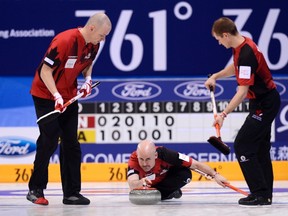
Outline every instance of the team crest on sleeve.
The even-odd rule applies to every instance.
[[[59,54],[58,49],[56,46],[55,48],[51,49],[44,59],[45,62],[51,66],[59,65],[61,62],[59,58]]]
[[[239,78],[242,79],[250,79],[251,75],[251,67],[249,66],[240,66],[239,69]]]
[[[183,160],[184,161],[189,162],[189,156],[185,155],[186,154],[179,153],[179,159]]]
[[[135,174],[135,171],[136,170],[132,169],[127,172],[127,176],[134,174]]]
[[[50,59],[47,57],[45,57],[44,60],[46,62],[50,65],[54,65],[54,61]]]

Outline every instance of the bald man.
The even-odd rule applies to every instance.
[[[60,150],[60,162],[63,197],[63,204],[72,205],[88,205],[91,201],[80,194],[81,186],[81,175],[80,171],[81,161],[81,152],[80,145],[77,138],[78,116],[78,105],[77,101],[64,109],[62,105],[77,94],[77,79],[81,72],[85,80],[80,90],[83,94],[83,98],[91,94],[91,85],[92,63],[98,52],[100,44],[110,32],[112,27],[109,19],[107,15],[103,13],[97,13],[89,18],[86,24],[83,28],[78,28],[70,29],[56,35],[51,42],[48,49],[35,73],[30,93],[32,94],[37,117],[38,118],[56,109],[61,110],[62,114],[56,119],[46,124],[39,125],[40,135],[37,140],[37,150],[34,163],[33,172],[29,182],[29,191],[26,198],[34,204],[44,205],[48,205],[48,201],[44,196],[43,190],[46,189],[48,181],[48,167],[50,158],[58,146],[59,137],[61,139]]]
[[[152,141],[148,140],[143,140],[137,145],[137,150],[132,153],[128,162],[128,171],[127,175],[128,179],[128,183],[131,190],[137,188],[144,186],[152,187],[158,189],[161,194],[161,199],[164,200],[175,198],[180,198],[182,194],[181,188],[190,182],[192,178],[191,170],[197,169],[202,171],[213,177],[217,183],[223,187],[225,187],[225,183],[229,183],[226,179],[207,165],[189,157],[186,155],[161,146],[156,147]]]

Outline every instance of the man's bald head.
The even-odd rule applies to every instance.
[[[101,26],[105,25],[111,29],[112,25],[110,20],[106,14],[104,13],[97,13],[95,14],[89,18],[86,24],[86,26],[93,25],[94,25],[98,28],[103,27]]]
[[[87,43],[91,43],[95,45],[105,40],[106,36],[110,33],[112,26],[111,22],[108,16],[104,13],[96,13],[90,17],[84,27],[80,29],[80,31],[82,34],[86,42]]]
[[[154,154],[156,150],[155,144],[152,141],[148,140],[144,140],[140,142],[137,147],[137,155],[138,153],[146,155],[149,154],[147,155],[151,154]]]
[[[139,164],[144,171],[147,172],[151,170],[155,165],[155,160],[157,157],[156,147],[154,143],[152,141],[148,140],[144,140],[140,142],[137,147],[137,156]]]

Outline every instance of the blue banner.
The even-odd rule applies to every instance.
[[[32,98],[29,92],[33,76],[53,37],[64,30],[83,26],[91,15],[99,11],[107,13],[111,20],[113,27],[105,42],[101,44],[99,54],[94,62],[93,79],[101,81],[101,85],[94,89],[92,94],[88,99],[79,101],[79,133],[78,138],[82,146],[83,162],[126,162],[130,154],[136,147],[138,140],[146,138],[153,139],[158,145],[166,145],[181,152],[188,154],[201,161],[234,161],[233,140],[247,114],[248,102],[244,102],[230,115],[222,129],[223,140],[232,148],[232,154],[226,156],[221,154],[206,141],[210,136],[215,135],[215,129],[211,126],[213,119],[209,93],[203,84],[208,73],[217,72],[231,62],[232,52],[219,45],[210,33],[213,22],[220,17],[226,16],[234,20],[241,34],[253,39],[262,51],[273,74],[282,100],[281,109],[272,127],[272,143],[271,156],[273,160],[288,160],[288,104],[287,91],[288,81],[287,77],[288,65],[288,2],[283,0],[263,1],[235,0],[201,1],[185,0],[123,0],[115,1],[99,0],[95,1],[87,0],[1,0],[0,13],[0,84],[0,163],[33,163],[38,132]],[[236,83],[234,79],[226,79],[218,82],[215,91],[218,111],[222,111],[236,91]],[[57,163],[60,156],[57,151],[50,161]]]
[[[235,161],[235,156],[233,148],[233,142],[237,132],[243,123],[248,113],[248,100],[241,103],[226,119],[221,131],[222,140],[231,147],[231,153],[227,156],[222,154],[207,142],[208,137],[216,135],[215,129],[211,126],[213,121],[212,105],[209,92],[204,86],[205,78],[183,79],[161,79],[128,79],[100,80],[100,85],[93,89],[92,94],[87,98],[79,100],[79,110],[78,139],[82,147],[82,162],[126,162],[131,152],[135,149],[138,142],[144,139],[154,140],[158,145],[164,145],[189,155],[201,161]],[[36,147],[36,141],[39,134],[33,103],[29,91],[32,81],[31,77],[18,77],[10,78],[0,78],[4,90],[0,91],[0,110],[1,114],[0,123],[0,163],[33,163]],[[280,110],[272,126],[271,137],[272,144],[271,154],[272,160],[288,160],[288,147],[287,143],[288,131],[288,99],[287,94],[288,78],[274,78],[280,93],[282,102]],[[215,92],[217,108],[219,112],[225,108],[236,91],[236,81],[232,79],[218,80]],[[51,157],[51,162],[55,163],[59,162],[59,153],[57,152]],[[79,86],[84,81],[79,80]]]
[[[241,34],[253,38],[265,56],[273,74],[286,75],[288,68],[288,30],[287,26],[288,14],[288,2],[283,0],[263,1],[237,0],[220,0],[216,1],[206,0],[197,1],[163,0],[123,0],[115,1],[99,0],[95,1],[85,0],[60,0],[50,1],[2,0],[0,10],[0,53],[1,57],[0,66],[0,75],[33,76],[37,67],[53,37],[60,32],[70,28],[76,28],[85,24],[89,16],[98,11],[105,11],[111,19],[113,28],[110,34],[102,45],[101,50],[95,62],[93,74],[99,77],[128,77],[150,76],[154,77],[189,76],[202,76],[219,70],[227,65],[231,59],[231,51],[219,46],[217,41],[211,35],[211,28],[214,21],[222,16],[227,16],[234,20]]]

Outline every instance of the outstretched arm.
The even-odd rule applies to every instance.
[[[223,187],[226,187],[225,183],[229,183],[226,178],[221,175],[212,169],[211,167],[204,163],[198,162],[197,160],[193,159],[193,161],[190,167],[190,169],[195,170],[199,170],[205,173],[214,178],[214,179],[217,183]]]

